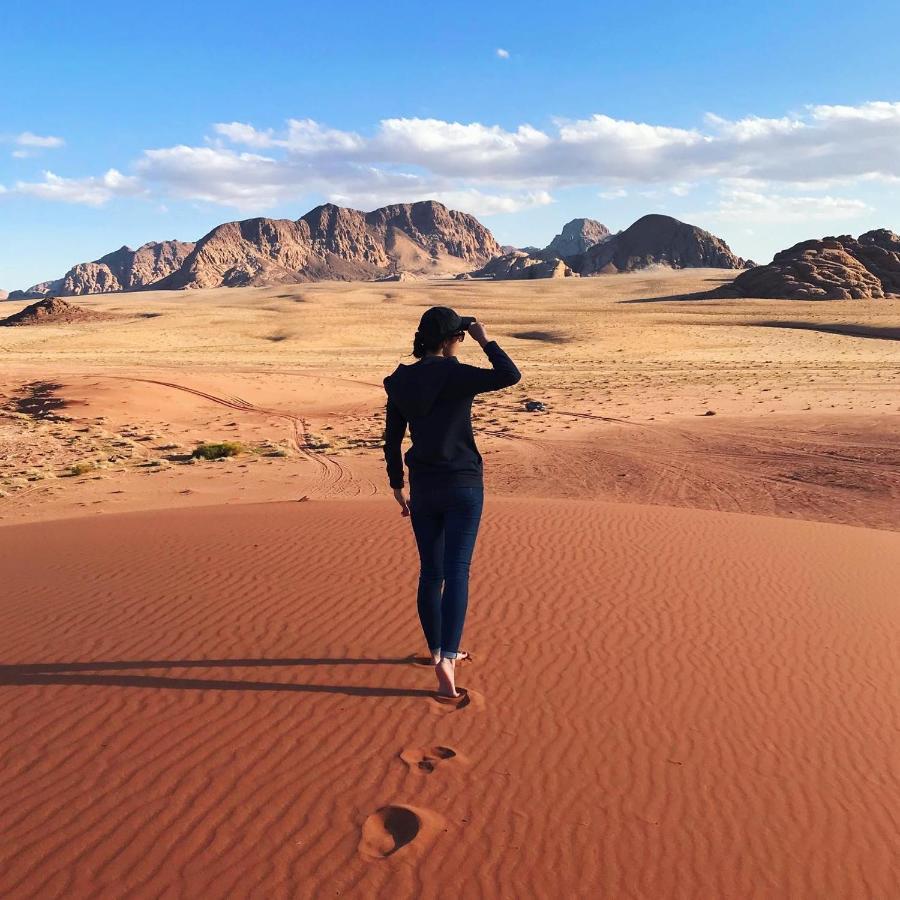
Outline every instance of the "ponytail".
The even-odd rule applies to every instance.
[[[418,359],[423,358],[427,352],[437,350],[441,345],[443,341],[439,339],[437,340],[427,341],[420,331],[416,331],[414,337],[412,355]]]

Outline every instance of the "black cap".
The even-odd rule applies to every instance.
[[[475,317],[467,316],[461,316],[451,308],[437,306],[429,309],[422,315],[419,326],[419,332],[425,339],[442,340],[460,332],[467,331],[472,324],[476,321]]]

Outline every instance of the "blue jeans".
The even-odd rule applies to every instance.
[[[452,660],[457,657],[467,609],[469,572],[482,512],[484,492],[482,487],[467,487],[447,485],[411,490],[409,508],[421,564],[417,598],[418,612],[428,646],[433,653]]]

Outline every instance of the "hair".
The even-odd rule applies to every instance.
[[[441,338],[431,338],[430,340],[423,336],[422,332],[417,330],[414,337],[412,355],[418,359],[423,358],[429,352],[433,352],[440,348],[445,339]]]

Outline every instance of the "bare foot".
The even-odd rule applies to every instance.
[[[470,654],[466,651],[459,651],[459,654],[457,658],[457,662],[470,659]],[[437,666],[441,659],[440,652],[436,653],[432,652],[431,657],[434,665]]]
[[[455,687],[455,660],[449,659],[441,659],[435,667],[435,671],[439,684],[438,693],[438,697],[456,698],[460,696]]]

